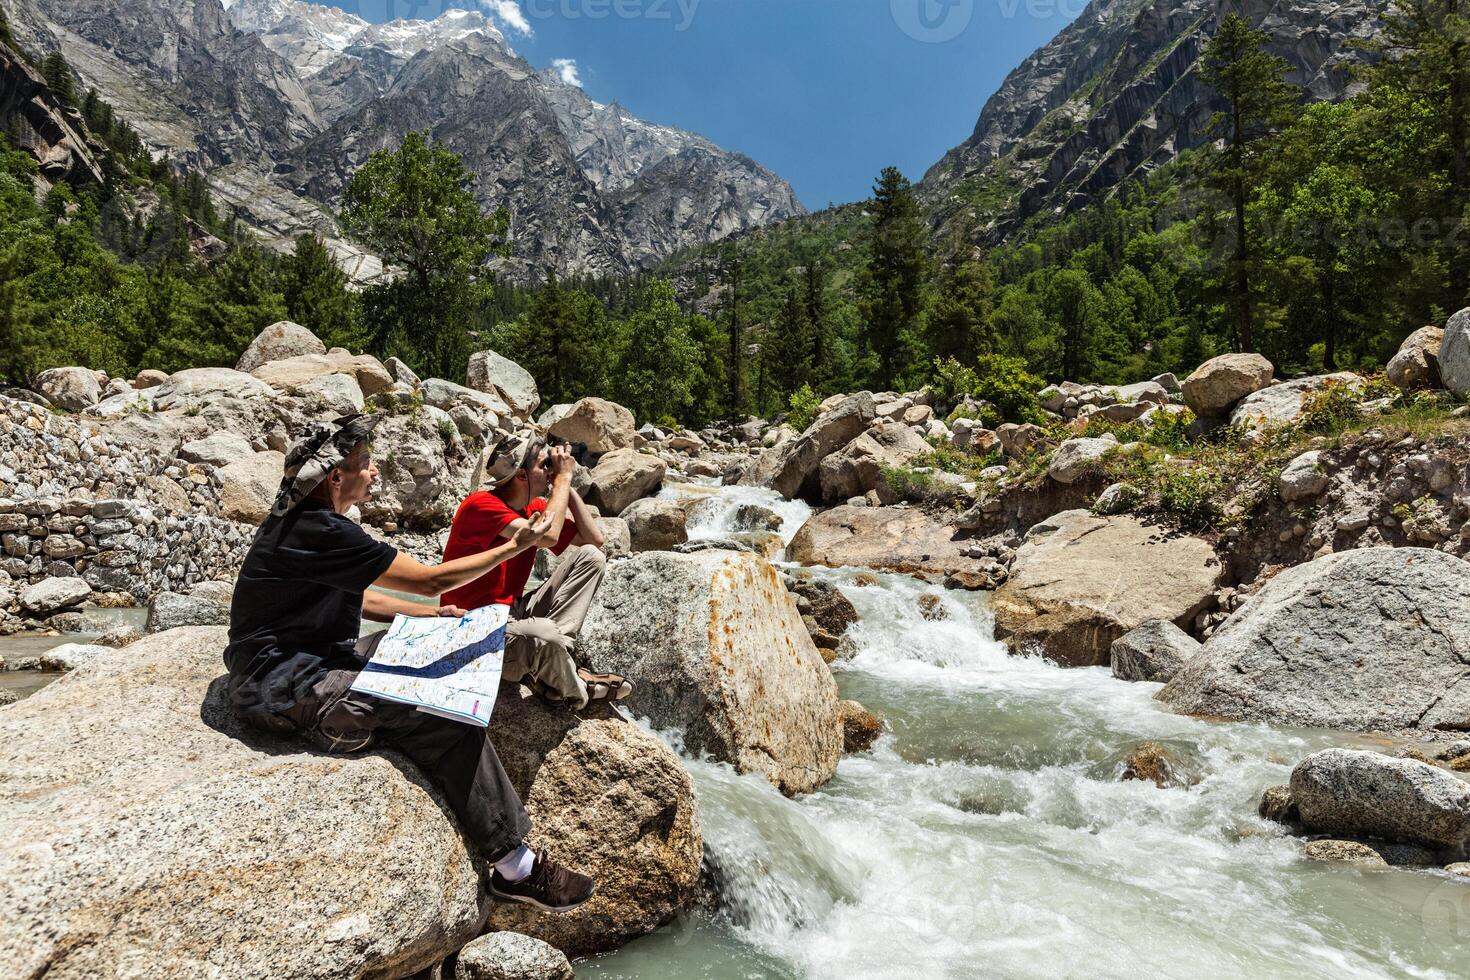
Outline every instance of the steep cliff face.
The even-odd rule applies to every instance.
[[[1027,217],[1049,209],[1068,211],[1101,198],[1124,180],[1167,162],[1203,141],[1202,129],[1216,106],[1199,77],[1199,59],[1220,18],[1234,8],[1272,35],[1271,50],[1291,65],[1290,79],[1315,100],[1341,99],[1350,89],[1349,65],[1365,56],[1346,42],[1373,37],[1378,25],[1377,7],[1365,0],[1248,0],[1238,6],[1221,6],[1211,0],[1094,0],[1071,25],[1012,72],[984,107],[972,136],[928,170],[920,190],[944,224],[961,216],[984,227],[987,240],[997,241]]]
[[[482,13],[452,9],[433,21],[400,20],[375,25],[335,8],[282,0],[15,0],[17,34],[33,50],[61,49],[86,82],[99,88],[150,144],[207,171],[220,197],[269,236],[283,243],[308,228],[324,234],[352,269],[374,271],[373,263],[338,238],[330,212],[352,172],[375,150],[391,147],[409,130],[425,131],[461,155],[478,177],[477,192],[486,207],[505,206],[511,212],[514,256],[524,273],[551,264],[564,273],[621,273],[648,266],[682,248],[803,212],[790,187],[773,173],[694,134],[640,121],[615,104],[602,106],[552,74],[539,74],[513,51],[500,31]]]

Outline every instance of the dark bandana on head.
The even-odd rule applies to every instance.
[[[366,441],[380,420],[379,416],[359,413],[342,416],[329,423],[321,422],[312,423],[303,435],[290,445],[286,455],[283,480],[272,508],[272,515],[284,515],[303,500],[318,486],[331,470],[340,464],[359,445]]]

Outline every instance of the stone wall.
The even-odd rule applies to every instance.
[[[20,584],[47,578],[80,575],[101,592],[128,592],[141,601],[162,590],[184,590],[197,582],[236,572],[254,529],[219,517],[220,484],[211,468],[150,455],[148,451],[111,444],[93,422],[79,420],[21,401],[0,397],[0,570]]]

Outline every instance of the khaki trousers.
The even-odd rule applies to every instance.
[[[588,696],[585,684],[577,675],[577,664],[573,656],[576,640],[605,572],[605,556],[600,548],[590,545],[571,546],[564,551],[554,572],[537,590],[521,597],[512,605],[506,636],[502,680],[514,683],[534,679],[558,696],[581,702]]]

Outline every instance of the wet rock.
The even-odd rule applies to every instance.
[[[505,769],[532,818],[531,848],[545,848],[553,859],[595,877],[598,891],[586,904],[566,915],[550,915],[524,905],[497,903],[490,915],[491,928],[518,932],[545,941],[572,957],[609,951],[666,923],[693,900],[704,853],[692,782],[676,756],[661,741],[620,716],[604,702],[578,713],[548,707],[535,699],[503,694],[495,709],[490,732]],[[649,679],[640,675],[640,692]]]
[[[574,972],[565,954],[553,946],[538,939],[515,932],[493,932],[473,940],[459,952],[456,958],[454,980],[573,980]]]
[[[654,498],[645,498],[636,501],[621,511],[621,516],[628,526],[632,552],[657,551],[666,551],[688,540],[685,510],[677,501]]]
[[[937,594],[925,593],[918,598],[918,605],[921,616],[927,621],[940,621],[948,618],[947,612],[944,608],[942,600]]]
[[[636,715],[647,716],[655,726],[682,728],[688,748],[734,764],[738,770],[760,772],[786,794],[814,790],[833,775],[842,744],[835,683],[807,633],[794,603],[770,563],[751,555],[717,552],[687,555],[651,551],[612,565],[590,612],[580,640],[580,652],[594,668],[636,677],[638,686],[628,707]]]
[[[602,398],[588,397],[573,403],[563,416],[552,423],[548,430],[549,434],[574,443],[585,443],[592,453],[607,453],[614,450],[635,448],[636,426],[632,412],[620,405]]]
[[[1470,562],[1438,551],[1408,547],[1360,549],[1328,555],[1280,572],[1223,624],[1157,697],[1179,711],[1209,716],[1351,730],[1470,729],[1470,686],[1462,683],[1470,673],[1462,655],[1470,646]]]
[[[1113,676],[1123,680],[1165,683],[1178,673],[1185,663],[1201,649],[1201,644],[1168,620],[1155,619],[1146,621],[1113,642],[1110,648],[1110,659]]]
[[[1386,370],[1387,376],[1394,385],[1406,391],[1422,388],[1438,388],[1441,382],[1438,363],[1444,337],[1444,329],[1427,325],[1417,330],[1406,338],[1393,358],[1389,360]]]
[[[83,367],[60,367],[42,371],[34,380],[35,389],[55,407],[69,411],[83,411],[97,404],[102,394],[96,371]]]
[[[793,591],[808,603],[810,610],[803,610],[804,614],[810,616],[816,624],[828,633],[839,636],[859,619],[856,609],[841,591],[827,582],[819,581],[798,583]]]
[[[205,626],[228,625],[230,613],[229,605],[209,598],[185,595],[165,591],[156,595],[150,604],[145,629],[146,633],[152,634],[184,626]]]
[[[658,491],[666,475],[666,464],[657,457],[631,449],[618,449],[605,454],[589,472],[591,486],[587,501],[598,507],[604,514],[618,516],[633,502]]]
[[[84,579],[76,577],[48,578],[22,590],[20,596],[21,607],[34,615],[43,617],[78,605],[91,596],[93,589]]]
[[[258,526],[268,516],[280,486],[284,469],[285,454],[275,451],[267,451],[247,456],[220,468],[217,473],[220,484],[220,517]]]
[[[1300,817],[1289,786],[1273,786],[1264,790],[1258,806],[1258,814],[1264,819],[1288,825],[1300,824]]]
[[[1308,756],[1292,772],[1290,788],[1304,827],[1313,832],[1377,838],[1447,850],[1461,846],[1470,839],[1470,784],[1456,775],[1426,763],[1357,750],[1327,749]]]
[[[466,380],[468,386],[480,391],[495,394],[509,406],[513,415],[521,419],[529,419],[535,412],[540,403],[539,391],[532,375],[515,362],[490,349],[472,354],[469,359]]]
[[[327,351],[324,343],[305,327],[290,321],[280,321],[264,328],[253,340],[240,357],[235,369],[241,372],[249,373],[267,362],[283,360],[301,355],[325,355]]]
[[[1186,404],[1199,416],[1213,417],[1225,415],[1230,408],[1245,397],[1269,384],[1274,370],[1270,362],[1259,354],[1242,353],[1220,355],[1203,363],[1183,381],[1181,387]]]
[[[1223,570],[1210,545],[1199,538],[1146,524],[1127,516],[1100,517],[1080,510],[1063,512],[1033,527],[1017,552],[1007,580],[995,594],[993,602],[998,635],[1017,651],[1035,650],[1065,666],[1090,666],[1109,662],[1112,642],[1149,620],[1161,619],[1178,624],[1187,623],[1211,601]]]
[[[483,916],[476,867],[444,805],[411,765],[397,755],[325,756],[255,732],[235,719],[220,679],[226,629],[214,627],[177,630],[139,641],[124,655],[100,656],[62,681],[0,712],[0,821],[25,847],[0,849],[0,959],[15,976],[200,976],[245,980],[270,976],[408,976],[441,960],[477,935]]]
[[[1437,864],[1433,854],[1424,848],[1407,845],[1367,841],[1335,839],[1320,839],[1307,842],[1303,847],[1303,856],[1311,860],[1351,863],[1371,867],[1391,867],[1396,866],[1425,867]]]
[[[111,647],[95,644],[65,643],[49,649],[39,656],[40,670],[55,672],[66,672],[75,670],[85,665],[98,656],[112,651]]]
[[[843,730],[843,750],[845,754],[852,754],[868,751],[884,730],[881,721],[860,703],[854,700],[844,699],[839,702],[838,708]]]
[[[1124,781],[1134,780],[1153,782],[1159,789],[1181,781],[1177,769],[1177,762],[1166,748],[1157,742],[1149,741],[1140,744],[1131,751],[1122,766],[1119,778]]]

